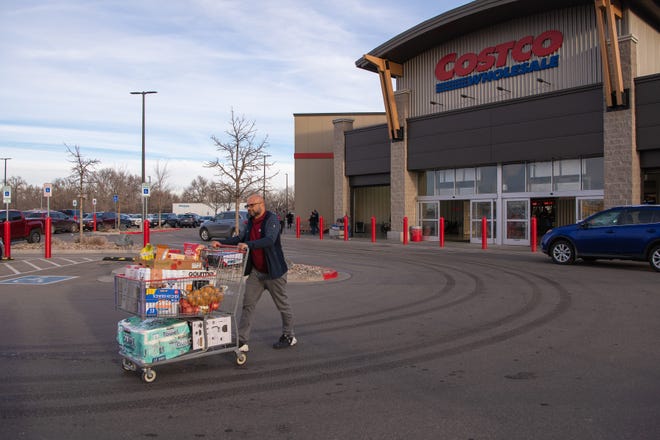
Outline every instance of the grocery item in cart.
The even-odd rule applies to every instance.
[[[118,328],[117,339],[122,353],[142,362],[149,363],[170,359],[181,355],[190,351],[192,347],[190,329],[186,321],[169,318],[165,319],[155,318],[142,320],[138,317],[131,317],[118,322]]]
[[[243,265],[245,253],[241,252],[236,252],[235,250],[219,249],[214,249],[212,250],[204,250],[201,254],[201,259],[205,261],[205,266],[208,268],[219,268],[238,265]]]
[[[201,349],[205,349],[218,346],[231,344],[232,340],[231,321],[231,316],[220,316],[218,317],[211,317],[204,319],[194,319],[190,320],[192,339],[192,346],[193,350]]]
[[[179,302],[181,298],[181,289],[165,288],[147,288],[145,293],[146,309],[146,316],[151,317],[176,317],[179,312]]]
[[[215,286],[208,284],[196,289],[188,291],[180,301],[180,313],[185,315],[203,313],[210,313],[219,309],[221,303],[224,298],[224,294],[226,286]]]

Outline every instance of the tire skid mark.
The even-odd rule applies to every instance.
[[[566,290],[554,280],[535,274],[530,275],[556,288],[561,300],[550,312],[528,322],[509,329],[452,347],[439,347],[457,340],[494,330],[518,318],[523,317],[535,309],[541,300],[542,294],[535,288],[531,299],[527,301],[524,307],[505,317],[467,329],[458,330],[421,344],[409,345],[401,349],[393,349],[341,358],[334,360],[322,360],[295,366],[287,365],[281,368],[258,372],[249,372],[223,378],[223,382],[210,391],[208,378],[188,379],[167,383],[167,390],[183,387],[187,389],[203,385],[207,391],[203,392],[167,394],[167,402],[189,402],[194,400],[223,398],[238,393],[255,393],[270,389],[274,389],[363,374],[375,371],[383,371],[407,365],[413,362],[421,362],[458,354],[501,342],[527,332],[548,322],[565,312],[570,305],[570,296]],[[79,405],[75,405],[59,412],[58,408],[16,408],[3,411],[6,417],[41,416],[69,414],[73,411],[104,411],[162,403],[162,397],[127,401]],[[507,272],[496,264],[476,263],[484,266]],[[62,393],[53,393],[53,398],[63,398]],[[522,273],[509,271],[508,273],[521,277]],[[142,394],[143,390],[138,389],[131,395]],[[246,386],[245,382],[257,382],[261,382]],[[287,377],[283,380],[274,380],[283,376]],[[72,397],[81,397],[78,392]],[[428,350],[433,347],[441,348],[434,350]],[[222,390],[222,395],[218,395],[218,390]],[[292,374],[300,377],[290,378]],[[79,382],[81,376],[75,376]],[[311,368],[314,372],[308,373]]]

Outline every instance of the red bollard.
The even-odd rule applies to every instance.
[[[487,229],[487,221],[486,217],[482,217],[482,249],[487,249],[487,236],[488,238]]]
[[[324,227],[323,218],[321,215],[319,218],[319,234],[320,240],[323,240],[323,231]]]
[[[143,220],[143,246],[146,246],[149,242],[150,244],[150,223],[148,219]]]
[[[376,218],[372,216],[371,219],[371,240],[372,242],[376,242]]]
[[[408,233],[409,235],[408,228],[408,219],[409,218],[405,217],[403,219],[403,244],[406,245],[408,244]]]
[[[301,226],[301,221],[300,216],[297,216],[296,218],[296,222],[295,226],[296,230],[296,238],[299,239],[301,234],[300,230]]]
[[[94,211],[93,216],[93,231],[96,232],[97,230],[96,211],[95,213]]]
[[[45,258],[51,258],[51,251],[52,237],[51,230],[52,220],[50,216],[47,216],[45,220],[45,229],[44,233],[45,239]]]
[[[445,221],[444,217],[440,217],[439,222],[439,245],[442,249],[444,247],[445,237]]]
[[[10,222],[6,219],[4,223],[4,244],[5,248],[4,257],[6,259],[11,259],[11,241]]]
[[[537,249],[537,220],[535,216],[534,215],[531,219],[531,251],[536,253]]]
[[[348,241],[349,237],[349,231],[350,229],[348,223],[348,216],[344,216],[344,241]]]

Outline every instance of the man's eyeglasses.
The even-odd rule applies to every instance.
[[[246,204],[245,207],[246,208],[253,208],[251,207],[256,206],[260,204],[261,204],[261,202],[257,202],[257,203]]]

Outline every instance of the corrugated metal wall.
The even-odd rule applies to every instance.
[[[634,13],[628,13],[630,33],[637,38],[637,76],[644,76],[660,72],[660,36],[656,30],[633,14]]]
[[[362,222],[365,226],[365,232],[369,232],[371,217],[376,217],[377,226],[377,231],[381,231],[380,226],[385,222],[390,223],[390,186],[373,186],[371,187],[358,187],[353,189],[353,203],[354,207],[352,224],[355,226],[357,222]]]
[[[519,18],[477,32],[446,43],[438,42],[438,46],[404,64],[404,76],[397,79],[397,90],[411,89],[411,117],[452,110],[569,88],[600,83],[602,78],[594,9],[593,4],[559,10],[540,15]],[[553,29],[560,30],[564,37],[563,44],[558,53],[560,56],[559,67],[476,85],[436,94],[435,66],[442,57],[449,53],[456,52],[459,56],[468,52],[478,53],[484,48],[512,40],[517,40],[528,35],[536,36],[545,31]],[[497,91],[496,86],[501,86],[511,92]],[[537,82],[537,77],[540,77],[551,84]],[[435,101],[443,104],[442,106],[432,105],[429,101]],[[475,99],[461,98],[461,94],[467,95]],[[515,64],[509,56],[508,66]]]

